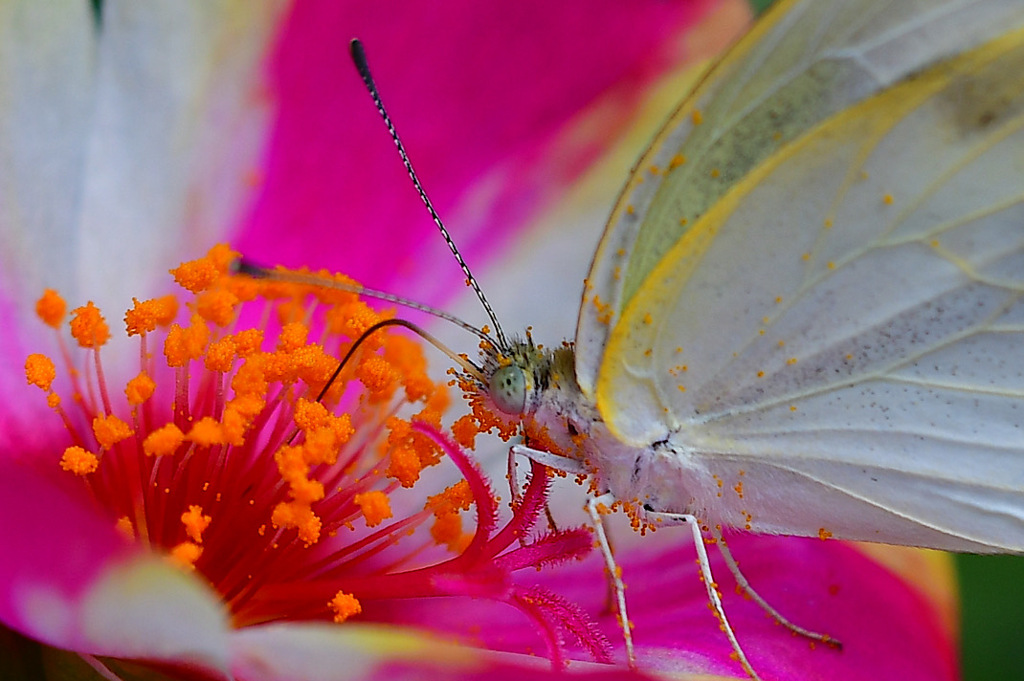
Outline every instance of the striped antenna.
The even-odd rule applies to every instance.
[[[353,39],[350,44],[350,50],[353,62],[374,102],[376,109],[383,120],[396,147],[407,173],[438,230],[450,249],[470,285],[481,303],[493,326],[496,345],[505,351],[509,345],[497,317],[449,233],[428,197],[414,169],[392,121],[382,101],[381,96],[370,71],[364,48],[358,39]]]

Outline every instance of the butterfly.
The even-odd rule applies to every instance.
[[[524,345],[510,353],[499,347],[487,388],[499,409],[542,423],[553,433],[581,434],[589,468],[614,495],[662,511],[702,510],[711,521],[767,533],[831,536],[966,551],[1024,551],[1024,204],[1024,39],[1011,28],[1024,22],[1020,3],[988,1],[931,3],[924,12],[915,3],[802,0],[778,5],[718,64],[674,114],[640,162],[618,201],[594,259],[581,307],[572,358],[574,375],[544,376],[554,357]],[[743,470],[744,499],[720,500],[717,479],[739,483]]]
[[[529,342],[492,344],[481,389],[497,409],[554,441],[555,447],[513,449],[555,468],[591,476],[596,490],[631,505],[649,520],[689,522],[695,527],[730,527],[771,534],[834,537],[967,552],[1024,553],[1024,6],[1017,2],[952,0],[929,3],[833,0],[794,0],[777,4],[711,69],[670,118],[636,166],[616,203],[587,278],[573,345],[545,352]]]
[[[511,450],[560,470],[588,475],[601,498],[627,504],[643,522],[685,522],[692,528],[710,598],[746,671],[757,678],[728,624],[710,574],[700,528],[720,537],[721,526],[769,534],[832,537],[968,552],[1024,553],[1024,98],[1024,4],[1007,0],[790,0],[778,3],[699,80],[641,158],[616,203],[587,277],[574,342],[550,350],[506,337],[486,304],[496,331],[484,338],[482,362],[465,364],[468,389],[534,437]],[[622,584],[617,580],[620,617],[628,639]],[[363,57],[361,70],[386,120]]]

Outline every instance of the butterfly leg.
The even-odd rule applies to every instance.
[[[509,449],[507,463],[507,479],[509,483],[511,496],[513,505],[518,504],[521,498],[521,494],[517,471],[517,464],[515,447]]]
[[[811,631],[795,624],[781,614],[753,589],[749,582],[740,570],[738,564],[724,540],[719,528],[713,528],[712,533],[721,554],[727,565],[737,581],[738,586],[767,613],[777,622],[791,631],[799,635],[825,644],[838,649],[842,648],[841,642],[829,635]]]
[[[756,673],[740,645],[734,631],[727,618],[718,589],[713,577],[704,539],[700,529],[700,524],[695,516],[687,514],[648,512],[646,517],[655,522],[660,520],[672,524],[687,524],[691,529],[693,540],[697,553],[702,578],[710,601],[724,631],[738,659],[746,673],[755,681],[761,681],[761,677]]]
[[[627,659],[630,668],[636,668],[636,662],[631,630],[631,626],[626,609],[625,587],[621,577],[621,570],[615,560],[605,527],[602,511],[602,506],[606,507],[611,505],[615,500],[609,493],[598,497],[589,497],[586,508],[590,516],[602,555],[604,559],[607,573],[614,592],[620,625],[622,630]]]
[[[541,450],[534,449],[525,445],[517,445],[510,447],[510,456],[521,456],[559,471],[574,475],[586,475],[590,473],[580,461]]]
[[[589,497],[586,508],[590,516],[614,594],[620,623],[622,629],[628,664],[632,668],[636,667],[635,653],[625,599],[625,587],[621,577],[621,572],[615,560],[604,524],[601,508],[609,506],[616,500],[612,495],[606,494],[598,497]],[[544,465],[571,474],[587,475],[589,471],[577,460],[521,445],[514,445],[510,450],[510,458],[520,455]]]

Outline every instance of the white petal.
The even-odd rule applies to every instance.
[[[32,635],[48,643],[83,653],[129,658],[151,659],[193,664],[212,670],[226,670],[228,665],[228,623],[219,598],[201,581],[163,560],[144,554],[119,564],[113,564],[80,595],[71,597],[46,583],[19,583],[20,618]]]
[[[0,3],[0,284],[17,300],[34,301],[45,282],[64,288],[74,279],[71,267],[79,243],[74,228],[80,205],[81,178],[85,155],[84,144],[92,119],[95,61],[95,26],[87,2],[35,2],[27,0]]]
[[[167,0],[143,3],[113,1],[105,3],[99,44],[95,124],[88,142],[81,215],[77,286],[112,311],[127,307],[133,294],[141,297],[167,284],[167,268],[199,254],[225,236],[239,218],[256,172],[269,106],[267,94],[261,83],[263,63],[282,4],[258,3]]]
[[[378,667],[389,662],[404,661],[410,663],[457,665],[462,666],[481,656],[479,651],[442,642],[429,634],[385,626],[311,624],[273,624],[237,630],[231,637],[233,672],[237,677],[255,681],[287,679],[294,681],[329,681],[340,678],[351,679],[369,678]]]

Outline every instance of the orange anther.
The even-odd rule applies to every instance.
[[[83,476],[92,473],[97,469],[99,461],[97,456],[81,447],[77,446],[72,446],[65,449],[60,462],[61,469],[71,472],[76,475]]]
[[[45,391],[49,391],[56,376],[56,370],[53,361],[45,355],[41,354],[32,354],[27,357],[25,364],[26,377],[29,384],[35,385]]]
[[[335,613],[334,620],[337,624],[345,621],[349,618],[362,612],[361,603],[351,594],[339,591],[329,603],[329,607]]]
[[[144,371],[128,381],[125,390],[126,396],[130,405],[137,406],[141,404],[150,398],[155,390],[156,384]]]
[[[105,344],[110,337],[109,328],[97,307],[90,301],[85,306],[77,308],[72,311],[73,317],[71,321],[71,334],[81,347],[88,348],[97,348]]]
[[[389,499],[383,491],[375,490],[354,495],[353,500],[355,504],[359,507],[364,517],[367,527],[374,527],[380,524],[384,520],[393,517]]]
[[[154,456],[161,456],[173,454],[183,442],[185,437],[181,430],[175,424],[169,423],[150,433],[146,437],[143,443],[143,450],[147,455]]]
[[[45,289],[43,295],[36,303],[36,315],[46,324],[54,328],[59,328],[63,321],[67,307],[66,303],[62,297],[53,289]]]
[[[110,449],[113,445],[130,437],[133,433],[131,427],[126,423],[114,415],[106,415],[93,418],[92,429],[95,436],[102,449]]]

